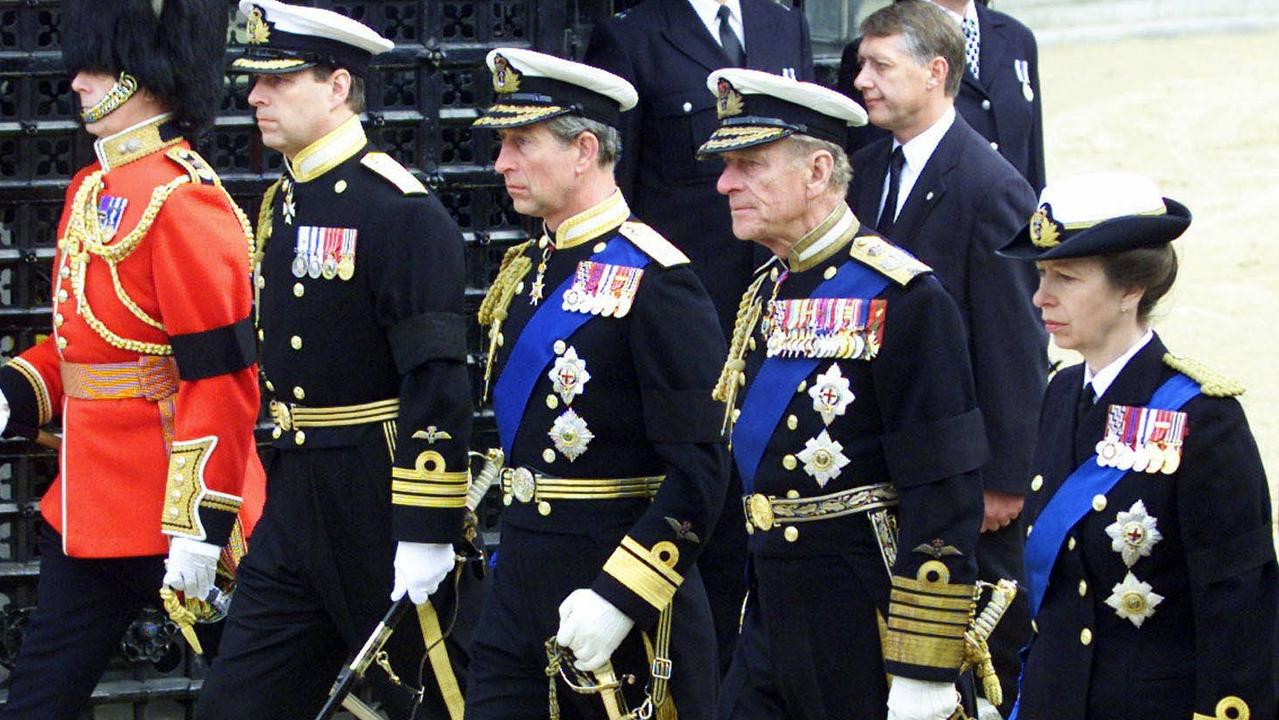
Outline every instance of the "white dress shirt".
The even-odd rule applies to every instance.
[[[932,126],[903,145],[894,139],[892,148],[902,147],[905,160],[901,175],[896,207],[893,214],[894,219],[899,214],[925,165],[955,120],[955,112],[952,106],[947,109]],[[879,205],[880,212],[876,217],[882,216],[889,188],[890,173],[885,173]]]
[[[721,3],[717,0],[688,0],[695,12],[705,25],[712,39],[718,44],[720,39],[718,12],[721,5],[728,7],[730,12],[729,27],[737,37],[744,51],[746,48],[740,0],[725,0]]]
[[[1085,363],[1083,379],[1085,386],[1091,383],[1095,398],[1100,398],[1114,381],[1132,357],[1150,342],[1153,338],[1153,331],[1148,329],[1142,337],[1123,354],[1103,368],[1094,372],[1092,368]]]

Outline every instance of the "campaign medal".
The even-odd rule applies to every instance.
[[[292,225],[296,214],[296,205],[294,197],[294,185],[287,177],[282,179],[282,185],[285,192],[282,204],[282,213],[284,221],[288,225]]]
[[[1022,87],[1022,92],[1023,96],[1027,102],[1033,102],[1035,96],[1033,88],[1031,86],[1030,77],[1029,60],[1014,60],[1014,69],[1017,77]]]
[[[326,228],[323,234],[323,243],[321,273],[325,279],[331,280],[337,277],[337,256],[340,248],[341,236],[344,231],[333,228]]]
[[[299,227],[297,231],[295,242],[295,256],[292,262],[291,267],[292,274],[299,279],[306,277],[307,271],[307,264],[306,260],[307,252],[306,247],[307,247],[309,227]]]
[[[587,260],[578,263],[571,285],[564,293],[561,306],[565,311],[585,313],[607,317],[621,318],[628,314],[633,305],[634,299],[644,272],[643,268],[603,263]]]
[[[128,202],[128,198],[105,195],[100,198],[98,213],[98,223],[104,241],[113,238],[118,229]]]

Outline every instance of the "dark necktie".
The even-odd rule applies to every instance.
[[[1075,421],[1076,419],[1076,430],[1081,426],[1084,419],[1095,403],[1095,395],[1091,383],[1087,383],[1082,389],[1077,402]]]
[[[745,67],[745,53],[741,43],[731,27],[729,20],[731,16],[731,10],[725,5],[721,5],[717,13],[719,22],[718,31],[720,42],[725,54],[729,60],[731,67]]]
[[[888,178],[889,185],[886,199],[876,224],[876,228],[880,234],[890,238],[893,231],[896,217],[901,177],[905,162],[904,152],[900,144],[893,151],[891,155]]]

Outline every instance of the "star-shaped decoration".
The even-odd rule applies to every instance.
[[[1138,499],[1129,510],[1117,512],[1116,521],[1105,528],[1105,532],[1112,540],[1112,550],[1118,552],[1126,566],[1130,568],[1142,557],[1149,556],[1154,546],[1163,538],[1157,527],[1157,519],[1147,514],[1143,501]]]
[[[1129,571],[1123,581],[1113,586],[1112,592],[1105,602],[1112,607],[1120,618],[1130,620],[1138,629],[1155,611],[1155,607],[1163,601],[1164,596],[1154,592],[1150,584],[1139,580]]]
[[[825,425],[829,426],[836,416],[842,416],[851,402],[856,398],[850,387],[849,380],[843,376],[837,363],[833,363],[826,371],[818,375],[809,389],[807,394],[812,398],[814,411],[820,414]]]
[[[575,348],[569,347],[556,360],[548,375],[552,382],[554,391],[559,395],[565,404],[571,404],[574,398],[583,392],[585,383],[592,377],[586,369],[585,361],[577,355]]]
[[[831,438],[825,429],[817,437],[808,439],[805,443],[805,449],[797,454],[797,458],[803,462],[805,472],[814,477],[820,487],[824,488],[830,479],[837,477],[840,473],[842,468],[849,464],[849,460],[842,452],[842,445]]]
[[[556,418],[548,434],[556,449],[571,462],[575,460],[585,452],[590,441],[594,438],[585,421],[570,408]]]

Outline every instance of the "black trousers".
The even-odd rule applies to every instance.
[[[545,720],[548,716],[548,687],[545,642],[559,630],[558,605],[575,589],[589,587],[626,529],[621,529],[614,538],[530,532],[507,524],[503,530],[493,581],[473,637],[466,711],[466,720]],[[717,676],[712,625],[701,578],[695,570],[689,573],[673,600],[670,697],[681,720],[708,720],[712,717]],[[616,674],[633,674],[637,680],[625,693],[631,711],[642,703],[644,687],[650,681],[649,664],[641,628],[634,629],[611,658]],[[557,694],[562,718],[605,718],[603,706],[596,696],[577,694],[559,680]]]
[[[1003,702],[998,707],[1002,715],[1007,719],[1017,696],[1018,682],[1021,666],[1019,651],[1031,640],[1031,632],[1028,601],[1025,591],[1023,562],[1025,530],[1024,521],[1020,517],[1003,529],[979,535],[976,553],[979,579],[994,583],[1001,579],[1017,580],[1019,592],[988,641],[993,663],[1003,691]]]
[[[195,709],[200,720],[298,720],[313,717],[321,707],[343,663],[358,650],[389,607],[395,543],[390,534],[390,458],[379,435],[358,446],[300,451],[268,451],[268,501],[238,572],[237,585],[217,659],[213,663]],[[409,613],[387,643],[391,664],[401,680],[419,686],[419,667],[427,689],[426,704],[414,718],[447,718],[430,665],[422,662],[424,646],[417,620]],[[408,690],[388,684],[384,671],[372,665],[365,680],[377,688],[378,699],[394,720],[408,719],[414,701]],[[449,652],[459,683],[464,679],[465,656],[456,636],[449,636]],[[441,608],[440,623],[446,626],[451,609]]]
[[[890,582],[877,550],[864,553],[851,552],[843,556],[776,558],[752,556],[752,589],[743,626],[719,700],[718,720],[883,720],[886,716],[887,684],[876,617],[877,607],[886,605]]]
[[[156,605],[164,572],[162,556],[110,559],[84,559],[67,557],[62,551],[60,535],[42,524],[39,542],[41,561],[36,607],[29,619],[12,676],[8,702],[0,713],[3,720],[74,720],[83,709],[127,628],[146,604]]]
[[[717,645],[720,677],[728,672],[738,635],[743,601],[746,593],[746,572],[747,536],[743,519],[741,481],[738,472],[732,471],[726,496],[725,505],[698,561],[710,605]]]

